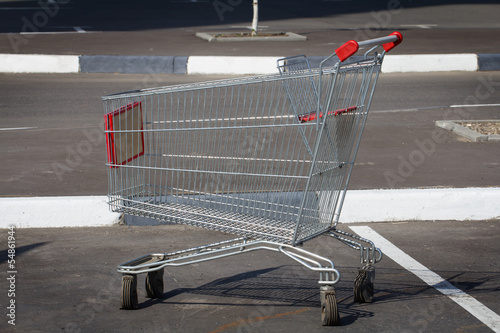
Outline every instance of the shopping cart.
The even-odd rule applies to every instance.
[[[370,241],[336,228],[384,54],[402,41],[401,33],[396,32],[388,36],[361,42],[350,41],[339,48],[315,69],[310,67],[307,58],[303,56],[279,59],[277,75],[240,78],[146,89],[103,97],[107,148],[109,189],[108,200],[112,211],[174,223],[180,223],[235,234],[238,238],[170,253],[152,253],[119,265],[118,272],[122,274],[121,308],[134,309],[138,307],[137,274],[148,273],[145,280],[147,298],[163,298],[163,275],[165,267],[176,267],[261,250],[280,252],[319,274],[322,325],[338,325],[340,321],[334,287],[341,277],[332,260],[297,246],[320,235],[328,235],[359,251],[362,265],[354,282],[354,299],[359,302],[371,302],[373,293],[374,264],[382,258],[382,252]],[[363,56],[352,57],[360,46],[368,50]],[[331,60],[337,61],[330,67],[324,65]]]

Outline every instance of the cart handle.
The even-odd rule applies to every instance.
[[[378,45],[382,45],[385,51],[387,52],[402,42],[403,38],[402,34],[396,31],[387,36],[358,42],[351,40],[347,42],[335,50],[335,53],[338,57],[341,62],[347,59],[358,51],[359,47],[362,47]]]

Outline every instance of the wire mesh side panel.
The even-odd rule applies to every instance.
[[[315,143],[314,163],[311,167],[307,188],[304,194],[300,215],[300,222],[297,226],[295,242],[299,243],[316,236],[335,226],[339,216],[344,195],[347,188],[350,173],[352,169],[366,119],[373,92],[380,67],[379,61],[375,59],[371,61],[365,61],[340,67],[335,78],[321,82],[328,93],[325,101],[320,123],[321,127],[318,139]]]
[[[105,117],[104,117],[106,145],[107,146],[108,184],[109,204],[112,210],[117,211],[126,203],[121,199],[124,197],[137,199],[142,197],[146,194],[145,181],[145,171],[137,168],[144,163],[144,139],[143,104],[136,99],[125,99],[123,100],[111,100],[105,103]],[[124,164],[127,168],[121,168]],[[117,172],[119,167],[121,172]]]
[[[104,98],[105,114],[113,114],[124,105],[140,103],[142,110],[143,129],[127,129],[126,133],[144,134],[144,154],[122,164],[108,160],[109,186],[109,199],[115,211],[173,222],[184,223],[227,232],[291,244],[297,223],[299,209],[312,161],[311,155],[303,142],[303,137],[313,144],[318,136],[313,124],[301,123],[293,113],[281,78],[277,76],[263,79],[255,78],[236,82],[222,81],[197,85],[172,87]],[[123,132],[109,127],[106,135],[116,135]],[[130,117],[130,113],[120,113],[118,117]]]
[[[321,78],[318,71],[308,71],[290,75],[230,80],[151,89],[138,92],[104,97],[108,146],[109,202],[114,211],[172,222],[188,224],[245,236],[291,244],[303,241],[329,230],[340,211],[339,199],[345,190],[367,113],[367,104],[371,98],[372,78],[379,66],[369,61],[326,71]],[[314,120],[311,115],[321,118],[320,128]],[[322,90],[317,92],[320,77],[322,81]]]

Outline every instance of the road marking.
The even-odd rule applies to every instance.
[[[426,110],[439,109],[446,108],[446,106],[434,106],[430,107],[412,108],[407,109],[403,109],[387,110],[370,110],[369,113],[389,113],[408,112],[414,112]]]
[[[42,35],[63,34],[84,33],[91,33],[102,32],[100,31],[88,31],[83,28],[84,27],[78,26],[60,26],[56,27],[51,27],[54,29],[68,29],[70,30],[56,31],[38,31],[24,32],[20,32],[21,35]],[[91,28],[90,26],[86,26],[85,28]]]
[[[77,31],[79,33],[86,33],[86,32],[83,28],[79,27],[73,27],[75,31]]]
[[[500,106],[500,104],[473,104],[469,105],[451,105],[450,108],[459,108],[476,107],[489,107]]]
[[[433,27],[437,27],[439,25],[435,24],[409,24],[405,25],[401,25],[401,27],[409,28],[410,27],[415,27],[423,29],[429,29]]]
[[[36,10],[40,9],[40,7],[1,7],[0,10]]]
[[[380,235],[371,228],[367,226],[350,226],[351,229],[361,237],[369,239],[375,243],[382,251],[386,255],[401,266],[415,275],[429,285],[448,297],[482,322],[495,332],[500,333],[500,316],[468,294],[457,288],[437,274],[430,270],[395,246],[395,245]]]
[[[35,129],[38,127],[19,127],[17,128],[0,128],[0,131],[13,131],[22,130]]]
[[[86,31],[60,31],[58,32],[54,31],[50,31],[48,32],[20,32],[21,35],[49,35],[68,34],[72,34],[87,33],[85,34],[92,33],[99,33],[102,31],[90,31],[92,32]]]
[[[240,26],[234,25],[236,26],[231,26],[231,28],[245,28],[247,29],[252,30],[252,27],[250,26]],[[260,29],[265,28],[269,28],[269,26],[259,25],[258,28]]]
[[[500,104],[472,104],[470,105],[461,105],[439,106],[424,107],[418,108],[401,109],[389,110],[371,110],[368,112],[373,113],[388,113],[409,112],[414,112],[426,110],[439,109],[448,108],[446,107],[453,108],[464,108],[485,107],[495,107],[500,106]]]

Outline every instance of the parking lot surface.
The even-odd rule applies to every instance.
[[[166,269],[163,299],[146,299],[144,287],[144,275],[138,275],[139,310],[123,310],[119,308],[121,284],[121,275],[115,271],[117,265],[145,254],[168,252],[228,239],[230,235],[177,225],[138,227],[118,226],[96,228],[16,229],[16,327],[7,324],[8,318],[4,317],[0,326],[10,331],[23,332],[309,332],[492,332],[485,324],[444,295],[398,264],[388,254],[376,267],[374,303],[355,304],[352,293],[353,281],[359,265],[359,253],[330,238],[322,236],[304,244],[304,248],[333,259],[342,277],[336,289],[342,327],[321,327],[318,276],[281,254],[263,251],[182,267]],[[495,313],[500,313],[499,298],[500,271],[495,263],[498,253],[499,221],[448,222],[372,223],[369,228],[433,272]],[[7,231],[3,230],[0,239],[2,246],[0,270],[7,272]],[[2,279],[0,289],[8,290],[8,280]],[[2,305],[7,299],[7,293],[1,293]],[[351,231],[344,224],[341,229]]]
[[[146,254],[170,252],[231,238],[230,235],[179,225],[136,226],[119,225],[93,228],[0,229],[0,304],[3,308],[0,332],[428,332],[500,332],[500,270],[495,262],[500,253],[498,238],[500,223],[498,219],[485,221],[398,221],[383,223],[340,225],[343,230],[370,234],[386,255],[376,266],[374,303],[364,304],[354,303],[353,284],[359,265],[359,253],[323,235],[305,243],[303,248],[332,259],[341,275],[336,291],[342,326],[321,327],[318,276],[279,253],[261,251],[183,267],[165,269],[163,298],[146,299],[143,274],[139,276],[139,310],[120,310],[121,277],[115,266]],[[347,40],[378,37],[399,29],[405,40],[392,54],[430,54],[455,53],[500,54],[498,39],[500,6],[496,1],[389,1],[375,4],[371,1],[263,1],[260,5],[261,31],[292,31],[308,37],[306,42],[209,43],[194,36],[196,32],[247,30],[251,19],[251,4],[247,1],[160,1],[136,2],[110,1],[0,1],[0,53],[30,54],[191,56],[196,55],[253,56],[327,55]],[[498,187],[500,182],[499,142],[471,142],[434,126],[435,121],[497,119],[500,102],[500,72],[382,74],[374,97],[349,189]],[[136,89],[225,78],[220,76],[184,75],[162,75],[152,73],[135,75],[113,74],[14,75],[0,73],[0,197],[104,195],[107,191],[101,96]],[[408,169],[410,159],[416,155],[425,157]],[[431,142],[438,134],[443,140]]]

